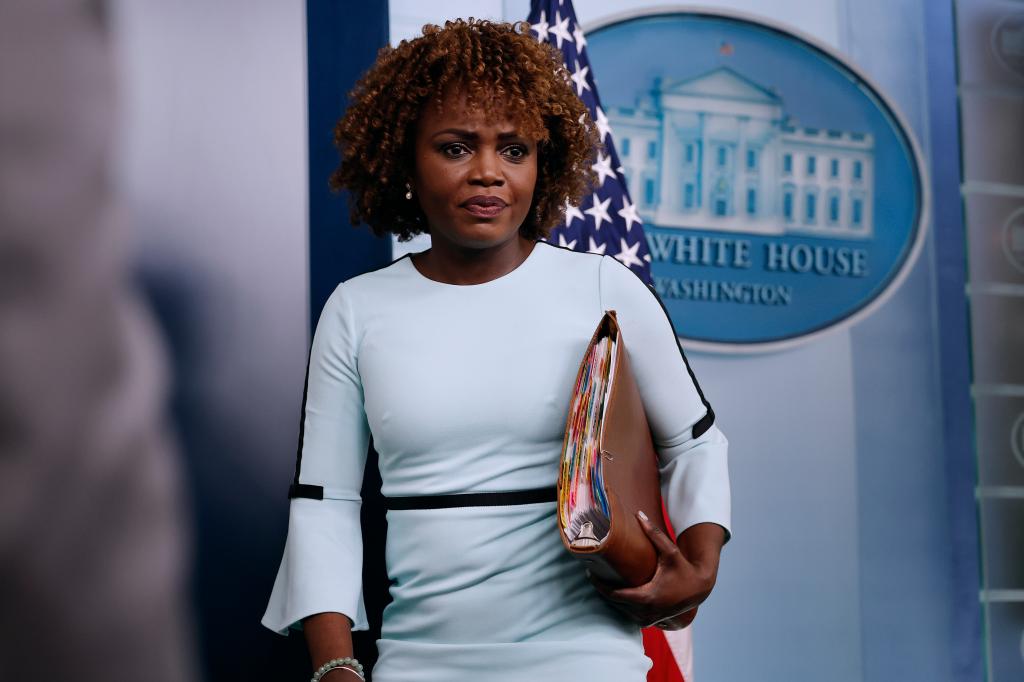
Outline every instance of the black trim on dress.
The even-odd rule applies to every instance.
[[[304,484],[300,484],[300,477],[304,438],[304,429],[309,381],[309,376],[312,348],[311,342],[307,357],[307,365],[304,383],[302,404],[300,414],[299,434],[297,448],[295,472],[292,483],[289,488],[289,500],[298,497],[319,500],[323,500],[323,486]],[[349,279],[387,268],[401,260],[408,258],[412,255],[408,253],[384,265],[380,266],[355,275]],[[339,286],[345,282],[340,282],[335,289]]]
[[[553,486],[517,491],[489,492],[396,497],[384,497],[387,510],[415,510],[451,508],[522,505],[557,501],[557,488]]]
[[[323,500],[324,494],[323,486],[294,483],[289,487],[289,499],[300,498],[319,500]]]
[[[686,368],[700,399],[707,411],[704,417],[697,421],[692,428],[692,438],[698,438],[709,430],[715,421],[715,414],[709,402],[706,398],[678,340],[676,336],[676,345]],[[674,336],[675,332],[667,308],[653,286],[648,284],[647,288],[659,304]]]
[[[677,348],[685,367],[702,403],[706,409],[706,414],[694,424],[691,430],[691,438],[698,438],[708,431],[715,422],[715,413],[705,396],[677,337],[669,314],[665,305],[652,284],[647,284],[629,268],[612,256],[608,255],[618,265],[625,268],[639,280],[655,298],[664,314],[670,330],[675,338]]]
[[[296,497],[310,497],[311,488],[320,488],[318,497],[313,497],[312,499],[323,499],[323,490],[321,486],[304,486],[300,484],[299,480],[303,450],[304,434],[304,428],[309,379],[309,372],[312,348],[310,348],[307,357],[307,364],[304,382],[302,405],[301,404],[299,431],[297,447],[295,471],[292,484],[289,489],[289,499]],[[305,494],[296,494],[295,490],[303,490]]]

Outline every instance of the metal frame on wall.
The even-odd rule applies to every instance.
[[[939,375],[943,413],[943,430],[952,567],[950,606],[953,612],[950,653],[956,679],[965,682],[979,682],[984,679],[981,620],[978,602],[979,568],[978,556],[979,540],[974,492],[976,472],[972,439],[973,421],[970,394],[970,346],[968,312],[965,296],[966,277],[965,229],[960,191],[961,175],[958,164],[936,162],[934,152],[938,150],[959,150],[961,145],[957,101],[956,45],[953,13],[951,3],[925,3],[925,34],[937,38],[925,42],[926,67],[929,77],[928,102],[930,145],[934,153],[931,171],[937,300]]]
[[[1024,114],[1024,5],[1010,0],[955,0],[946,11],[955,18],[955,83],[950,83],[947,97],[959,103],[960,164],[957,187],[951,183],[949,194],[962,198],[958,233],[949,234],[961,249],[959,260],[948,265],[966,274],[947,298],[959,324],[970,331],[971,357],[959,373],[969,380],[974,423],[966,425],[965,458],[959,463],[961,478],[950,481],[959,487],[958,498],[978,515],[976,528],[958,527],[966,548],[968,535],[973,529],[980,555],[957,556],[975,578],[973,594],[962,594],[962,601],[983,609],[984,676],[991,682],[1005,682],[1024,678],[1024,565],[1021,560],[1021,527],[1024,519],[1024,367],[1024,175],[1019,153],[1024,137],[1021,121]]]

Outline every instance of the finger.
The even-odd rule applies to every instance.
[[[643,529],[658,551],[659,554],[670,554],[679,552],[678,546],[663,532],[659,528],[653,524],[644,512],[641,510],[637,512],[637,517]]]
[[[593,586],[602,594],[606,594],[616,589],[616,587],[593,573],[588,569],[586,572],[586,576]]]
[[[599,590],[604,597],[611,601],[636,605],[640,606],[647,602],[650,598],[650,589],[645,585],[643,586],[634,587],[604,588]]]
[[[657,618],[647,613],[638,611],[616,601],[609,601],[607,604],[617,611],[626,615],[628,619],[642,628],[649,628],[657,622]]]
[[[639,624],[646,626],[657,620],[657,619],[650,614],[650,609],[646,604],[631,600],[619,599],[610,597],[606,594],[602,593],[604,600],[608,605],[625,614]]]
[[[631,602],[636,600],[635,592],[638,592],[638,588],[625,588],[608,582],[599,577],[588,570],[586,575],[594,587],[602,596],[612,601]],[[626,591],[625,597],[621,594]]]
[[[608,590],[612,590],[622,586],[622,583],[610,581],[611,580],[605,578],[588,568],[585,571],[586,577],[596,586],[604,588]]]
[[[609,606],[613,608],[641,627],[641,628],[650,627],[657,619],[645,613],[639,611],[633,606],[617,602],[608,602]]]

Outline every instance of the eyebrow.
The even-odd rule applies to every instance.
[[[463,129],[452,128],[448,128],[432,134],[432,137],[437,137],[444,134],[452,134],[461,137],[473,139],[479,139],[479,134],[475,132]],[[509,131],[507,132],[498,133],[498,139],[505,139],[518,138],[522,137],[517,131]]]

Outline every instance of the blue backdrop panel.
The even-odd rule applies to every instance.
[[[347,196],[330,192],[327,180],[339,161],[333,142],[333,127],[347,105],[347,95],[363,72],[372,64],[378,50],[388,42],[388,5],[386,1],[350,3],[331,0],[308,0],[307,5],[309,165],[309,220],[310,324],[314,328],[324,303],[339,282],[391,261],[390,240],[376,237],[367,228],[353,229],[349,221]]]

